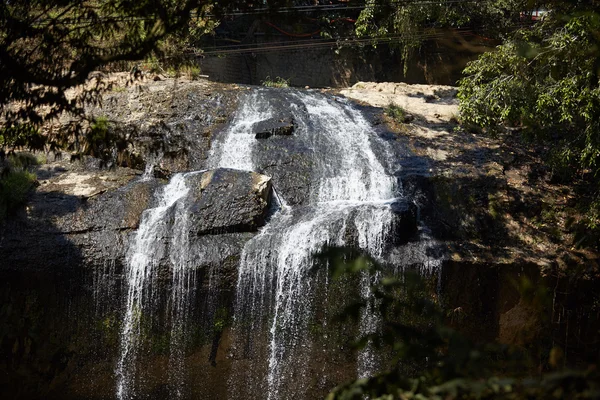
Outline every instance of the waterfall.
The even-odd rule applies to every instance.
[[[120,353],[116,369],[117,383],[117,397],[121,399],[136,398],[136,363],[143,336],[144,323],[152,318],[154,302],[157,296],[154,289],[157,284],[158,265],[167,256],[172,268],[172,286],[170,304],[171,335],[170,372],[173,383],[173,397],[181,397],[184,339],[186,319],[195,289],[195,268],[190,268],[190,259],[188,228],[188,213],[185,208],[184,198],[189,192],[186,182],[187,176],[197,172],[174,175],[168,184],[163,187],[157,199],[157,206],[147,210],[143,213],[139,227],[127,254],[127,298],[125,312],[120,335]],[[171,237],[170,244],[165,241],[166,237]]]
[[[251,93],[243,97],[241,101],[241,105],[236,114],[226,134],[224,142],[217,143],[217,145],[212,147],[209,157],[209,167],[213,168],[220,167],[244,170],[252,170],[252,147],[255,139],[251,129],[254,124],[271,117],[271,110],[265,106],[265,101],[263,93],[259,88]]]
[[[395,178],[387,174],[372,150],[370,141],[376,137],[370,125],[358,110],[343,101],[312,92],[291,92],[288,98],[292,103],[289,108],[298,126],[294,139],[306,142],[312,151],[314,164],[312,178],[316,183],[311,190],[309,204],[285,208],[272,218],[269,224],[244,246],[240,262],[237,291],[234,329],[262,334],[261,320],[269,319],[268,361],[266,387],[269,400],[283,397],[282,388],[293,385],[292,380],[305,378],[308,361],[306,354],[310,345],[304,338],[311,314],[314,285],[311,269],[314,255],[329,245],[346,246],[352,235],[356,237],[356,245],[378,259],[383,255],[393,223],[393,214],[389,205],[398,194]],[[238,122],[228,130],[222,146],[215,152],[214,165],[251,169],[255,167],[251,158],[253,145],[256,141],[248,124]],[[242,106],[243,114],[248,121],[258,121],[272,114],[268,100],[255,91],[248,103]],[[359,369],[374,367],[372,357],[361,355],[367,361],[358,363]],[[370,331],[376,322],[373,317],[365,315],[364,323]],[[245,343],[251,352],[254,343]],[[364,282],[363,291],[368,289],[368,282]],[[358,374],[363,376],[366,371],[359,370]],[[226,148],[234,143],[233,151]],[[249,340],[261,341],[258,336]],[[231,382],[233,387],[240,382]]]
[[[192,264],[189,233],[189,212],[184,201],[178,201],[174,207],[174,220],[170,245],[169,257],[172,268],[172,281],[170,301],[170,322],[171,326],[170,339],[169,376],[171,398],[183,398],[184,394],[185,370],[184,360],[188,317],[191,311],[191,306],[196,290],[196,268]]]
[[[304,382],[308,379],[311,352],[320,350],[306,337],[314,315],[320,276],[326,280],[325,297],[329,283],[326,270],[316,271],[316,255],[329,246],[348,246],[360,249],[377,260],[384,260],[388,255],[398,216],[391,207],[403,195],[397,179],[389,173],[373,148],[386,148],[370,124],[358,109],[343,99],[308,91],[254,89],[241,95],[238,112],[223,134],[215,138],[207,163],[210,168],[222,167],[263,172],[266,164],[260,160],[261,151],[275,151],[280,139],[299,147],[310,160],[307,195],[288,204],[285,190],[276,193],[277,210],[266,225],[244,245],[240,255],[233,319],[233,352],[250,361],[236,378],[232,373],[229,383],[231,397],[243,397],[242,392],[273,399],[307,396]],[[196,172],[175,175],[157,194],[156,207],[146,210],[127,254],[127,296],[120,338],[120,352],[116,369],[118,399],[136,398],[139,378],[135,369],[144,339],[144,325],[151,316],[155,300],[159,265],[166,263],[171,267],[171,290],[169,294],[167,320],[170,324],[169,379],[170,398],[186,397],[185,355],[186,331],[197,290],[197,268],[210,258],[211,262],[207,272],[209,292],[217,275],[222,236],[216,235],[205,242],[206,249],[191,250],[189,211],[186,204],[188,192],[186,177]],[[256,123],[278,116],[283,111],[292,116],[296,128],[292,137],[259,142],[252,129]],[[370,286],[381,277],[364,272],[359,279],[357,295],[363,297],[369,305],[362,313],[356,335],[373,333],[380,322],[374,311]],[[357,376],[367,376],[378,368],[378,360],[368,345],[354,360]],[[209,295],[203,307],[216,307],[216,300]],[[388,157],[392,152],[378,151],[381,157]],[[143,176],[151,179],[151,172]],[[279,184],[274,177],[274,188]]]
[[[127,299],[124,319],[122,324],[120,354],[117,366],[117,398],[124,399],[134,397],[135,373],[138,346],[141,338],[142,320],[149,308],[152,297],[152,284],[155,280],[158,264],[165,254],[166,247],[163,239],[167,234],[169,228],[168,219],[164,217],[171,209],[173,205],[187,193],[184,174],[177,174],[163,189],[159,197],[157,207],[144,211],[141,221],[127,258]]]

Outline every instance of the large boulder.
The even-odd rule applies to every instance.
[[[255,231],[264,224],[270,208],[272,196],[272,185],[270,177],[253,172],[221,168],[190,176],[188,184],[191,188],[188,198],[192,230],[198,234],[214,234]]]
[[[296,123],[292,117],[285,117],[281,118],[271,118],[257,123],[253,126],[253,130],[256,139],[266,139],[274,135],[279,136],[288,136],[292,135],[296,128]]]

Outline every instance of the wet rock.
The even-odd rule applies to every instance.
[[[163,166],[154,166],[153,171],[153,173],[152,171],[154,177],[160,179],[170,179],[171,175],[172,175],[170,170],[162,167]]]
[[[138,227],[143,211],[150,207],[153,194],[158,183],[153,181],[143,182],[132,179],[136,176],[134,170],[118,169],[114,172],[101,171],[96,173],[77,171],[64,172],[47,180],[31,196],[28,204],[22,215],[14,216],[0,228],[0,247],[5,262],[0,265],[1,269],[64,271],[69,270],[96,270],[103,267],[109,259],[119,270],[122,265],[129,234]]]
[[[438,97],[441,98],[456,98],[458,91],[456,88],[452,87],[441,87],[433,90],[433,94]]]
[[[281,136],[288,136],[292,135],[296,128],[296,124],[293,118],[289,117],[285,117],[283,118],[272,118],[259,122],[254,125],[253,130],[256,139],[266,139],[274,135]]]
[[[272,197],[272,185],[270,177],[253,172],[221,168],[204,172],[190,177],[189,182],[191,189],[188,198],[191,215],[191,226],[194,232],[200,235],[237,232],[252,232],[264,225]]]
[[[527,303],[522,297],[517,305],[499,316],[499,330],[498,339],[500,343],[521,346],[526,345],[530,343],[534,343],[541,333],[543,323],[540,319],[540,313],[532,305]]]
[[[392,212],[396,215],[395,224],[395,244],[403,244],[415,238],[418,232],[418,207],[412,202],[403,200],[399,200],[390,205]]]
[[[138,159],[119,164],[143,170],[146,163],[150,161],[156,162],[164,157],[160,166],[172,173],[204,169],[206,160],[210,150],[212,134],[220,131],[234,111],[237,103],[237,92],[226,86],[204,81],[183,82],[157,74],[153,79],[136,85],[131,90],[110,92],[105,95],[102,105],[90,105],[87,110],[90,115],[107,117],[111,122],[110,127],[118,137],[127,139],[129,145],[126,152],[136,155]],[[62,124],[69,122],[60,120]]]

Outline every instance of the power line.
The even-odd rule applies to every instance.
[[[196,12],[192,13],[192,18],[195,19],[207,17],[221,17],[234,16],[257,15],[263,15],[277,13],[294,13],[298,12],[302,13],[319,11],[320,12],[332,11],[363,10],[371,5],[359,5],[355,6],[341,5],[316,5],[314,6],[302,6],[279,8],[262,8],[249,11],[226,12],[222,14],[210,14],[200,15]],[[59,21],[50,18],[46,19],[39,19],[35,22],[41,26],[53,22],[62,25],[75,25],[92,22],[103,23],[133,22],[152,21],[157,21],[159,17],[112,16],[111,16],[106,16],[93,19],[89,18],[83,19],[65,18]],[[481,3],[489,2],[492,0],[437,0],[439,1],[429,0],[412,1],[410,0],[394,0],[384,3],[384,5],[435,5]],[[381,4],[375,4],[372,6],[377,6]]]
[[[218,46],[206,49],[201,53],[206,56],[233,54],[256,53],[271,51],[286,51],[300,49],[333,47],[341,43],[345,46],[355,46],[370,43],[390,43],[404,39],[424,40],[442,37],[447,33],[430,33],[414,34],[410,37],[398,35],[375,37],[357,38],[353,36],[339,37],[334,39],[330,38],[315,38],[307,39],[297,43],[280,45],[269,44],[263,45],[253,43]],[[352,9],[363,9],[372,5],[367,4],[358,6],[338,5],[297,6],[278,9],[262,8],[247,12],[225,13],[224,16],[267,14],[273,12],[284,12],[341,11]],[[383,5],[427,5],[434,4],[439,5],[456,4],[485,3],[491,0],[478,1],[474,0],[449,0],[441,1],[423,0],[419,1],[401,0],[392,0]],[[151,21],[157,19],[148,17],[103,17],[89,21],[94,23],[109,22],[122,22]],[[297,37],[310,37],[315,35],[319,32],[314,32],[310,34],[302,34]],[[468,31],[463,28],[462,33],[475,35],[472,31]],[[79,20],[73,24],[83,24],[85,20]],[[70,23],[68,18],[60,22],[66,24]],[[197,12],[192,18],[202,18]],[[510,29],[522,26],[516,25],[506,28]],[[372,4],[376,7],[381,4]],[[460,28],[454,31],[461,32]]]
[[[447,36],[447,31],[433,31],[429,32],[415,33],[408,36],[402,34],[374,37],[357,37],[353,35],[342,36],[335,38],[314,38],[295,41],[294,43],[286,42],[284,44],[262,43],[245,43],[207,47],[203,48],[203,55],[215,55],[245,52],[251,53],[259,50],[264,47],[275,48],[287,48],[284,46],[294,46],[294,48],[299,48],[304,45],[311,45],[317,43],[322,43],[324,47],[335,45],[341,42],[345,45],[350,42],[357,42],[362,43],[372,41],[376,43],[379,41],[383,41],[391,39],[398,39],[403,38],[419,40],[428,38],[433,34]],[[458,33],[463,33],[478,36],[486,31],[478,31],[476,33],[470,28],[456,28],[451,31]],[[521,28],[527,24],[517,23],[505,27],[508,29],[514,29]],[[492,40],[492,39],[481,37],[485,40]]]
[[[301,41],[292,44],[278,45],[269,44],[262,46],[258,46],[250,48],[245,48],[207,51],[200,53],[205,56],[215,56],[233,54],[258,54],[268,52],[277,51],[325,48],[332,47],[339,45],[341,41],[328,39],[327,41]],[[428,40],[446,37],[449,35],[445,32],[434,32],[426,34],[420,34],[408,36],[404,35],[397,35],[382,37],[356,38],[349,38],[341,42],[342,46],[353,46],[377,43],[392,43],[401,39]],[[464,30],[456,31],[461,35],[475,34],[472,30]]]
[[[352,6],[340,4],[336,5],[322,5],[302,6],[275,8],[277,9],[267,8],[261,8],[250,11],[245,11],[225,13],[223,15],[227,16],[246,15],[258,14],[279,13],[307,12],[320,11],[331,11],[364,9],[371,5],[360,5]],[[392,0],[381,4],[373,4],[373,6],[384,5],[439,5],[463,3],[482,3],[489,2],[492,0],[437,0],[423,0],[419,1],[407,0]]]

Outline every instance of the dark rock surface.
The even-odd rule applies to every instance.
[[[265,218],[271,205],[272,191],[271,178],[261,174],[230,169],[216,169],[193,175],[188,178],[191,188],[189,209],[191,213],[191,223],[196,234],[200,235],[207,234],[255,231],[265,223]]]
[[[413,240],[418,240],[419,215],[419,211],[417,206],[414,202],[405,200],[398,200],[391,205],[391,208],[396,217],[394,226],[395,228],[395,245],[401,245]]]
[[[112,171],[87,169],[83,164],[55,163],[42,166],[37,172],[41,184],[33,194],[27,207],[0,227],[0,250],[4,258],[1,269],[38,270],[59,270],[72,269],[84,264],[91,269],[103,265],[106,259],[122,259],[128,234],[137,228],[142,213],[150,204],[157,182],[136,180],[136,172],[125,167]]]
[[[114,373],[126,290],[126,253],[146,209],[156,206],[159,189],[176,172],[205,169],[212,142],[220,140],[227,122],[231,120],[240,88],[224,88],[204,82],[180,82],[167,78],[148,84],[135,85],[108,94],[102,107],[92,108],[96,116],[105,116],[131,140],[130,149],[140,162],[132,169],[105,170],[101,161],[87,157],[72,163],[58,161],[41,166],[37,172],[40,184],[27,205],[0,227],[0,397],[24,399],[114,399],[115,379]],[[253,163],[257,172],[217,169],[190,176],[191,193],[188,199],[192,229],[189,240],[190,281],[195,291],[189,310],[185,347],[186,381],[191,383],[186,398],[204,399],[229,398],[228,386],[237,378],[246,380],[256,365],[243,347],[233,356],[234,340],[250,332],[234,332],[231,328],[241,252],[269,216],[274,188],[292,208],[294,221],[301,221],[308,211],[318,160],[314,147],[323,143],[302,133],[315,127],[292,90],[271,90],[268,98],[276,116],[254,125]],[[456,326],[470,331],[473,339],[514,341],[524,333],[539,333],[520,324],[523,314],[530,318],[530,310],[521,306],[513,277],[524,272],[539,284],[538,265],[522,261],[541,252],[526,254],[520,259],[499,244],[503,231],[491,228],[505,217],[491,217],[500,203],[485,190],[497,188],[508,195],[510,187],[492,177],[470,172],[460,179],[456,167],[479,166],[470,157],[460,162],[429,158],[432,149],[457,143],[437,136],[397,136],[379,122],[375,130],[381,140],[371,143],[377,155],[386,154],[383,141],[393,156],[381,161],[389,174],[397,177],[404,197],[392,203],[394,237],[382,257],[389,266],[419,269],[441,289],[447,309],[456,314]],[[354,378],[356,361],[348,350],[356,338],[356,331],[335,323],[323,332],[323,322],[359,296],[359,282],[329,282],[326,267],[313,269],[321,276],[313,304],[321,310],[309,333],[313,341],[310,383],[298,378],[296,385],[313,388],[315,399],[337,384]],[[152,289],[154,319],[144,326],[143,354],[140,358],[140,377],[146,384],[139,398],[165,398],[169,396],[169,297],[174,287],[172,268],[167,255],[157,262],[157,279]],[[558,305],[573,327],[578,317],[597,311],[584,296],[591,289],[579,290],[551,277],[545,284],[560,293]],[[340,218],[333,227],[343,232],[346,244],[358,246],[358,229]],[[423,264],[429,257],[440,261],[449,250],[454,252],[438,276],[434,267]],[[490,157],[478,143],[468,156],[488,162]],[[363,113],[376,124],[382,109],[362,106]],[[249,393],[237,393],[240,398],[252,398],[266,390],[264,386],[249,386]],[[432,166],[456,168],[451,174],[435,175]],[[574,341],[567,324],[557,339]],[[168,231],[158,244],[169,249],[171,237]],[[141,172],[147,163],[156,165],[144,179]],[[570,354],[586,351],[571,345]],[[481,167],[487,175],[491,169],[489,162]],[[492,248],[488,260],[480,256]],[[467,253],[476,261],[465,261]],[[269,341],[268,332],[260,340]]]
[[[296,128],[296,124],[293,117],[285,117],[281,118],[271,118],[267,120],[261,121],[257,123],[253,126],[253,130],[256,139],[266,139],[274,135],[281,136],[289,136],[293,134]]]
[[[37,173],[41,184],[27,206],[0,229],[0,299],[12,307],[0,309],[0,359],[8,362],[0,363],[0,392],[10,398],[113,398],[115,383],[114,371],[126,292],[127,252],[146,209],[157,206],[160,189],[174,173],[205,169],[212,141],[221,140],[238,92],[229,89],[221,91],[201,82],[189,82],[183,85],[169,78],[146,85],[136,85],[108,95],[102,108],[92,109],[96,116],[107,116],[113,129],[118,129],[131,139],[130,151],[143,161],[131,169],[106,170],[100,161],[86,157],[72,163],[59,161],[41,166]],[[268,140],[254,139],[252,160],[257,172],[217,169],[193,174],[186,178],[190,191],[185,209],[190,211],[189,264],[193,270],[194,299],[189,309],[188,359],[186,373],[189,381],[203,380],[192,388],[193,398],[225,398],[228,394],[226,380],[235,364],[240,376],[247,375],[245,359],[232,361],[230,348],[238,333],[230,330],[241,254],[245,245],[265,223],[273,209],[273,188],[295,209],[294,218],[301,219],[309,206],[309,197],[314,188],[318,158],[313,146],[323,144],[305,132],[323,132],[311,122],[308,113],[293,91],[272,91],[268,97],[275,116],[254,126],[254,133],[267,132]],[[144,355],[140,357],[140,378],[148,383],[140,397],[157,398],[168,396],[169,303],[174,284],[172,266],[165,250],[157,262],[152,290],[152,320],[148,322],[142,345]],[[356,365],[350,354],[333,354],[341,346],[348,348],[355,335],[352,331],[344,332],[335,327],[329,336],[315,332],[315,341],[332,350],[331,355],[315,354],[324,364],[330,356],[345,367],[332,372],[326,384],[314,384],[319,395],[334,383],[351,378]],[[417,239],[417,214],[414,203],[396,203],[395,246]],[[335,289],[339,299],[350,299],[357,282]],[[357,227],[346,227],[347,244],[358,243]],[[167,230],[157,245],[170,249],[171,233]],[[155,166],[141,174],[148,163]],[[23,321],[21,315],[28,315],[33,320]],[[404,148],[400,142],[394,149]]]
[[[116,131],[129,142],[128,150],[134,160],[140,160],[133,167],[141,169],[148,163],[156,164],[161,174],[178,172],[204,169],[209,152],[213,135],[221,130],[230,119],[235,109],[240,88],[204,81],[193,81],[168,78],[160,81],[140,82],[127,86],[122,82],[117,89],[105,95],[102,105],[91,107],[88,112],[95,117],[106,117],[109,121],[109,129]]]

